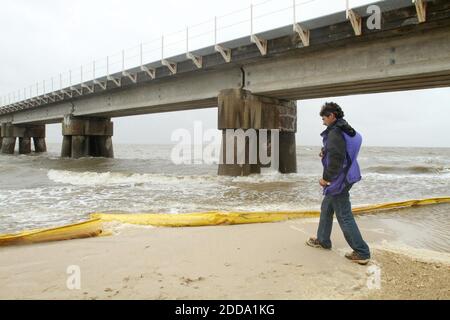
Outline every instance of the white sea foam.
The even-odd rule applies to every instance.
[[[118,172],[80,172],[64,170],[60,170],[50,169],[47,174],[48,178],[54,182],[80,186],[113,185],[157,184],[161,185],[172,184],[191,184],[196,184],[201,183],[204,188],[204,183],[235,182],[257,183],[266,182],[294,182],[306,176],[297,174],[284,174],[274,171],[266,171],[261,174],[257,174],[249,176],[237,177],[227,177],[212,175],[172,175],[152,173],[148,173],[138,174],[139,173],[130,174]]]
[[[117,172],[78,172],[63,170],[52,170],[54,169],[48,171],[47,175],[49,179],[55,182],[81,186],[110,185],[124,185],[147,184],[177,184],[185,182],[203,182],[206,180],[216,180],[217,178],[213,176],[204,175],[192,176],[168,175],[148,173],[142,174],[135,173],[133,174],[129,174]]]
[[[255,174],[248,176],[244,176],[232,177],[229,179],[233,182],[257,183],[266,182],[282,182],[297,181],[302,178],[309,177],[311,176],[309,175],[305,175],[297,173],[283,174],[277,171],[267,168],[268,169],[262,168],[261,170],[261,174]],[[318,175],[311,175],[315,177]]]

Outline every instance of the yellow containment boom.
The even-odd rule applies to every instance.
[[[275,222],[293,219],[313,217],[318,217],[321,211],[305,210],[299,211],[275,211],[253,212],[223,212],[217,211],[171,214],[165,213],[138,213],[128,214],[94,213],[90,215],[90,220],[83,222],[68,225],[54,228],[26,231],[15,234],[0,235],[0,246],[15,244],[25,244],[41,242],[93,237],[106,234],[102,222],[117,222],[130,224],[145,225],[164,227],[185,227],[260,223]],[[379,211],[383,211],[435,204],[450,203],[450,197],[441,197],[418,200],[412,200],[371,205],[357,207],[352,210],[355,215],[367,214]]]
[[[25,231],[15,234],[0,235],[0,246],[18,244],[26,244],[42,242],[65,240],[85,238],[98,236],[103,233],[102,222],[100,219],[92,219],[87,221],[53,228],[45,229],[40,229]]]
[[[214,211],[193,213],[177,214],[139,213],[129,214],[109,214],[95,213],[91,214],[91,218],[97,218],[103,221],[115,221],[125,223],[143,225],[148,225],[166,227],[183,227],[240,224],[255,223],[276,222],[291,219],[314,217],[320,216],[320,211],[305,210],[299,211],[275,211],[253,212],[226,212]],[[370,205],[353,208],[352,211],[355,215],[366,214],[378,211],[382,211],[434,204],[445,203],[450,203],[450,197],[442,197],[440,198],[433,198],[418,200],[411,200],[400,202],[395,202]]]

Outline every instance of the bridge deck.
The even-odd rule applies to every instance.
[[[126,70],[132,74],[137,74],[137,84],[118,73],[111,76],[122,78],[122,84],[119,88],[109,81],[106,90],[96,87],[94,93],[74,94],[73,98],[65,97],[62,101],[51,102],[42,97],[36,105],[17,104],[0,109],[0,122],[29,123],[47,123],[61,121],[64,114],[106,116],[114,117],[157,112],[164,112],[216,106],[216,98],[221,89],[242,87],[258,94],[270,94],[279,98],[296,99],[333,95],[402,90],[450,85],[450,50],[439,42],[449,42],[450,26],[450,5],[448,1],[438,0],[428,2],[427,23],[418,24],[414,4],[409,0],[375,2],[383,12],[383,30],[369,30],[363,26],[363,36],[356,37],[344,11],[300,23],[311,31],[311,46],[305,48],[290,25],[258,34],[262,38],[268,40],[268,55],[263,57],[248,36],[221,44],[232,49],[232,62],[227,64],[212,46],[192,52],[203,57],[203,68],[198,70],[184,54],[167,59],[178,63],[178,72],[174,75],[158,61],[145,65],[156,70],[156,79],[152,79],[138,68]],[[324,83],[303,81],[304,73],[308,71],[306,62],[320,68],[321,63],[328,66],[332,63],[337,64],[326,73],[334,73],[335,82]],[[378,66],[379,74],[361,78],[361,68],[347,68],[348,74],[339,73],[339,68],[359,59],[352,59],[352,52],[365,55],[358,60],[362,63],[370,58],[379,64],[369,66],[375,70]],[[367,16],[366,5],[352,9],[363,17]],[[402,48],[415,51],[419,54],[424,50],[429,50],[420,56],[412,57]],[[398,81],[384,86],[380,85],[386,78]],[[382,57],[376,57],[366,51],[374,48]],[[427,41],[428,48],[421,48],[420,41]],[[396,41],[403,47],[395,53]],[[325,75],[324,70],[318,71],[316,76]],[[98,81],[106,81],[106,77],[100,77]],[[430,38],[426,33],[437,35]],[[415,71],[410,67],[416,63]],[[429,55],[429,62],[423,59]],[[386,52],[390,47],[394,52]],[[89,80],[86,85],[94,85]],[[401,62],[405,68],[400,70]],[[267,77],[268,70],[272,76]],[[283,75],[289,74],[290,78]]]

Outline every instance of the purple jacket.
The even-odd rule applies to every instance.
[[[322,159],[322,163],[324,168],[324,179],[332,183],[328,186],[324,187],[323,195],[339,195],[347,185],[353,184],[361,180],[361,175],[359,166],[357,159],[362,143],[362,136],[354,130],[344,119],[338,119],[335,123],[326,129],[321,135],[323,139],[323,151],[324,155]]]

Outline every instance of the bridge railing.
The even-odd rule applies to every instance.
[[[0,96],[0,114],[33,107],[77,96],[91,93],[100,88],[106,91],[108,82],[113,82],[118,86],[122,85],[120,79],[124,77],[136,80],[135,76],[128,70],[136,68],[154,78],[155,70],[151,67],[156,63],[161,63],[169,68],[172,73],[176,73],[176,61],[170,61],[175,57],[184,54],[200,68],[201,64],[201,57],[196,55],[196,51],[212,45],[227,61],[229,50],[225,45],[228,41],[248,36],[260,48],[261,54],[265,54],[264,39],[260,39],[257,34],[293,23],[293,32],[306,33],[301,27],[301,22],[321,16],[343,11],[348,13],[355,4],[364,5],[375,2],[371,0],[340,0],[336,1],[324,0],[265,0],[242,9],[233,11],[159,37],[130,48],[124,49],[105,57],[94,60],[30,85],[22,89]],[[302,38],[304,45],[308,45],[307,40]]]

